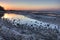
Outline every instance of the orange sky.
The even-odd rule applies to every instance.
[[[22,6],[22,4],[18,5],[10,4],[0,2],[1,7],[2,6],[7,10],[36,10],[40,9],[38,10],[50,9],[57,9],[59,7],[55,6],[51,5],[53,6],[44,6],[46,5],[42,6],[44,5],[39,6],[35,5],[27,5],[23,4]]]

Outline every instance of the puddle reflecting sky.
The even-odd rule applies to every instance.
[[[49,16],[60,16],[60,14],[46,14]]]
[[[5,13],[3,17],[4,18],[9,18],[7,19],[12,18],[22,18],[20,19],[28,18],[24,16],[19,14],[18,16],[18,14],[10,13]]]

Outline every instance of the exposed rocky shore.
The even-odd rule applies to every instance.
[[[31,27],[33,26],[29,27],[31,26],[21,25],[17,24],[18,26],[13,25],[8,21],[6,20],[8,19],[0,19],[0,40],[60,40],[60,33],[58,29],[54,28],[55,29],[50,28],[42,27],[44,26],[36,27]]]

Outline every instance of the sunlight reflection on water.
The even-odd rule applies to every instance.
[[[8,18],[9,19],[14,18],[18,18],[23,19],[28,17],[25,17],[25,16],[12,13],[5,13],[3,17],[1,18]]]

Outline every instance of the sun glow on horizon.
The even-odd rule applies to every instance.
[[[0,6],[4,7],[5,10],[9,10],[10,6],[9,4],[4,3],[0,2]]]

